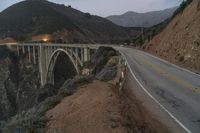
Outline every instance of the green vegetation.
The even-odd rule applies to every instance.
[[[179,7],[174,13],[173,17],[171,18],[173,18],[180,13],[182,13],[184,10],[193,0],[184,0]]]
[[[19,105],[18,107],[20,108],[26,104],[30,107],[26,108],[26,107],[22,110],[18,111],[18,113],[14,115],[16,116],[11,116],[1,121],[0,122],[0,133],[2,132],[9,133],[17,132],[22,133],[41,133],[45,132],[45,127],[48,120],[45,115],[47,111],[53,108],[65,97],[72,95],[82,86],[89,83],[93,80],[95,76],[77,76],[72,79],[67,80],[62,86],[60,89],[55,89],[54,86],[50,85],[45,85],[44,87],[40,88],[36,91],[30,92],[32,91],[28,90],[30,88],[31,84],[23,84],[22,88],[27,88],[20,91],[23,93],[23,97],[29,96],[30,102],[31,103],[24,103]],[[98,78],[96,79],[105,80],[110,80],[116,75],[116,71],[117,57],[111,62],[113,63],[107,63],[110,59],[112,57],[119,54],[112,48],[110,47],[100,47],[94,54],[93,60],[91,64],[93,69],[96,74]],[[23,81],[24,82],[28,82],[28,81],[32,82],[32,79],[38,79],[35,77],[30,76],[30,77]],[[0,49],[0,53],[8,50],[7,47],[1,47]],[[30,75],[29,71],[24,74],[29,75]],[[26,68],[21,70],[26,71]],[[29,93],[31,94],[27,94],[27,92]],[[29,95],[33,95],[33,97],[31,96]],[[11,74],[13,73],[12,71]],[[18,78],[20,77],[15,77]]]
[[[41,89],[45,89],[45,91],[42,90],[39,94],[41,95],[38,97],[39,103],[30,109],[26,111],[24,111],[11,118],[7,121],[0,121],[0,132],[11,133],[15,132],[24,133],[41,133],[45,132],[45,127],[48,120],[45,115],[47,111],[51,109],[61,102],[60,101],[63,99],[63,98],[71,95],[75,93],[79,87],[90,82],[93,78],[89,76],[88,77],[82,76],[77,76],[74,78],[66,81],[62,87],[61,87],[57,93],[55,93],[51,91],[56,91],[49,85],[47,85],[43,88],[39,88]],[[43,96],[47,99],[42,99],[39,97]],[[47,92],[48,88],[50,89],[50,92]]]
[[[5,58],[9,56],[11,52],[7,47],[8,46],[0,46],[0,59],[1,59]]]
[[[59,94],[63,97],[69,96],[75,93],[79,87],[79,86],[83,86],[82,85],[90,83],[93,79],[93,77],[91,76],[77,76],[72,79],[66,81],[61,88],[59,92]]]
[[[104,67],[111,57],[118,55],[117,51],[115,50],[111,47],[100,47],[97,51],[95,55],[95,57],[93,57],[92,62],[93,65],[90,66],[94,66],[93,73],[96,74],[100,72]]]
[[[117,70],[119,61],[119,59],[116,55],[116,57],[112,57],[109,61],[95,77],[96,77],[96,79],[103,81],[109,81],[115,78],[117,74]]]
[[[130,44],[130,42],[134,45],[132,46],[141,47],[142,47],[144,43],[149,41],[155,36],[161,32],[162,32],[165,27],[167,26],[170,21],[170,19],[167,20],[159,24],[149,28],[141,28],[141,32],[142,31],[144,32],[132,39],[129,43],[126,44]]]

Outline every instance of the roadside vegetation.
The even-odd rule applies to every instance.
[[[19,133],[41,133],[45,132],[45,127],[48,120],[45,115],[47,111],[53,108],[58,104],[60,103],[63,98],[73,95],[79,88],[79,87],[87,84],[93,81],[98,73],[102,73],[96,77],[100,77],[102,80],[113,79],[116,73],[115,71],[111,71],[109,75],[105,76],[105,74],[111,69],[104,69],[105,67],[108,68],[112,68],[116,66],[110,65],[112,66],[107,65],[107,63],[112,57],[117,55],[118,54],[114,49],[107,47],[100,47],[94,54],[90,63],[90,68],[94,69],[91,75],[87,76],[77,76],[72,79],[67,80],[62,86],[59,90],[55,89],[54,86],[50,85],[46,85],[42,88],[40,88],[38,92],[35,92],[36,97],[36,101],[34,106],[26,110],[20,112],[16,115],[6,120],[2,121],[0,121],[0,133],[14,133],[12,132]]]
[[[6,46],[0,46],[0,59],[8,57],[11,52],[10,51]]]
[[[174,13],[172,18],[173,18],[177,15],[183,12],[184,10],[193,0],[184,0],[179,7]]]

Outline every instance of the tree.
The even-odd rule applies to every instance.
[[[174,12],[173,17],[174,17],[180,13],[182,13],[184,10],[193,0],[184,0],[176,11]]]

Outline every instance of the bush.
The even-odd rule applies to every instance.
[[[95,55],[92,60],[92,63],[94,67],[93,71],[93,75],[94,73],[95,75],[101,71],[104,67],[108,61],[111,57],[119,55],[118,54],[118,52],[111,47],[100,47],[95,54]]]
[[[0,132],[5,133],[36,133],[41,133],[45,132],[45,127],[47,120],[46,118],[34,113],[26,112],[25,114],[25,112],[16,116],[9,121],[9,123],[7,123],[1,122],[0,127]]]
[[[46,85],[40,89],[38,90],[37,99],[38,104],[39,103],[43,101],[47,98],[53,96],[57,94],[57,89],[54,89],[56,88],[51,85],[48,84]]]
[[[93,77],[91,76],[77,76],[74,78],[66,81],[61,88],[59,93],[64,97],[69,96],[75,93],[77,90],[79,86],[89,83],[93,80]]]
[[[89,13],[85,13],[84,16],[88,19],[92,18],[91,14]]]
[[[5,58],[9,56],[11,52],[8,48],[7,46],[0,46],[0,59],[1,59]]]
[[[179,58],[179,62],[183,62],[184,60],[184,56],[182,56]]]
[[[44,116],[46,112],[54,107],[58,104],[60,103],[60,101],[64,98],[61,96],[56,95],[58,96],[53,96],[48,98],[38,106],[38,113],[40,116]]]
[[[113,79],[117,74],[117,66],[106,66],[101,72],[96,75],[96,77],[98,80],[105,81],[109,81]]]

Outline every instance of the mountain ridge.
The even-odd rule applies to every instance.
[[[45,34],[51,34],[51,40],[63,40],[64,42],[81,43],[113,43],[121,42],[130,38],[130,36],[126,29],[122,27],[116,25],[104,18],[97,16],[92,15],[88,13],[84,13],[69,6],[58,4],[44,0],[26,0],[13,5],[6,9],[0,13],[0,38],[4,38],[11,37],[17,40],[22,41],[30,41],[33,36]]]
[[[177,9],[177,7],[174,7],[170,8],[158,11],[152,11],[144,13],[140,13],[133,11],[129,11],[121,15],[114,15],[106,17],[109,20],[118,25],[125,27],[151,27],[158,24],[171,17],[176,9]]]

